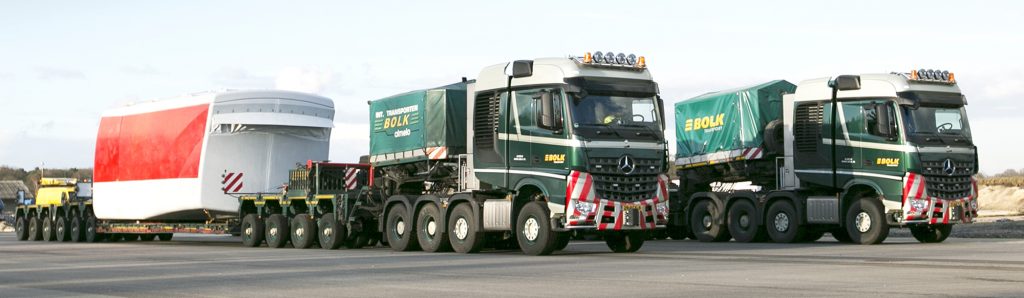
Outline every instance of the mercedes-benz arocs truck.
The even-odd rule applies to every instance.
[[[977,215],[977,185],[972,177],[977,171],[977,150],[973,143],[965,108],[967,102],[951,72],[917,69],[909,73],[850,75],[808,80],[795,85],[785,81],[774,81],[749,87],[706,94],[676,104],[677,136],[676,168],[680,181],[678,196],[674,199],[669,232],[676,238],[692,236],[702,241],[757,241],[770,239],[775,242],[815,241],[827,232],[842,242],[876,244],[885,240],[891,227],[907,227],[919,242],[940,242],[948,237],[953,223],[970,223]]]
[[[369,160],[378,173],[374,181],[387,197],[380,222],[385,241],[395,250],[423,249],[429,251],[454,250],[460,252],[478,251],[485,240],[517,246],[526,254],[547,254],[567,246],[571,230],[590,230],[603,232],[608,246],[615,252],[630,252],[638,250],[650,232],[667,224],[667,146],[663,133],[663,105],[643,57],[599,52],[580,57],[521,60],[485,67],[476,80],[430,89],[410,92],[370,102],[371,131]]]

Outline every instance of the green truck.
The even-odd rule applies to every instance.
[[[780,80],[742,88],[706,94],[676,104],[677,136],[676,171],[680,179],[678,194],[672,198],[669,232],[674,238],[694,237],[702,241],[761,241],[788,242],[815,241],[828,232],[841,242],[876,244],[885,241],[891,227],[907,227],[919,242],[940,242],[949,237],[953,223],[971,223],[978,214],[977,187],[973,176],[977,171],[977,149],[973,144],[965,108],[967,102],[951,72],[921,69],[906,73],[851,75],[808,80],[796,85]]]
[[[476,252],[486,243],[504,247],[519,247],[525,254],[544,255],[566,247],[572,231],[599,231],[614,252],[637,251],[651,232],[666,227],[668,212],[667,144],[664,137],[663,104],[643,57],[599,52],[578,57],[521,60],[485,67],[476,80],[405,93],[369,102],[371,123],[369,163],[374,167],[374,188],[380,190],[385,198],[380,223],[384,241],[397,251],[407,250]]]

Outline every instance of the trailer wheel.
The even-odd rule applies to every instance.
[[[862,197],[853,202],[848,208],[846,213],[845,224],[847,232],[854,243],[861,244],[877,244],[882,243],[887,237],[890,230],[880,203],[877,198],[867,197]]]
[[[801,239],[805,229],[800,224],[801,221],[797,213],[796,209],[790,201],[786,200],[779,200],[772,203],[768,209],[768,212],[765,218],[765,226],[769,236],[773,242],[780,243],[792,243]]]
[[[71,240],[71,232],[70,228],[69,221],[66,217],[62,216],[58,216],[56,221],[55,228],[55,232],[57,240],[63,242],[67,242]]]
[[[157,236],[156,234],[142,234],[144,235],[140,235],[141,242],[142,241],[149,242],[155,240]]]
[[[55,226],[53,219],[48,214],[44,220],[43,218],[42,225],[42,230],[43,240],[48,242],[57,240]]]
[[[41,228],[42,224],[41,219],[37,216],[33,216],[29,218],[28,226],[29,240],[38,241],[42,240],[43,236],[43,232]]]
[[[455,206],[448,220],[448,234],[453,250],[460,253],[473,253],[477,252],[482,248],[484,241],[484,233],[478,230],[478,225],[471,208],[468,203],[462,203]]]
[[[631,232],[608,232],[605,236],[606,245],[615,253],[630,253],[638,251],[642,246],[647,236],[642,232],[629,231]]]
[[[27,240],[29,237],[29,233],[27,220],[25,216],[18,216],[16,220],[15,228],[17,237],[18,240],[23,241]]]
[[[339,249],[344,243],[344,239],[348,238],[345,226],[341,224],[337,221],[334,213],[326,213],[319,219],[318,228],[318,236],[321,248],[326,249]]]
[[[173,240],[172,239],[174,234],[172,233],[161,233],[163,234],[158,234],[157,236],[160,241],[164,241],[164,242]]]
[[[72,242],[81,242],[85,241],[85,231],[83,228],[83,224],[82,219],[80,215],[77,211],[73,210],[71,215],[70,222],[70,236]]]
[[[721,242],[728,241],[731,237],[728,230],[720,224],[721,212],[718,208],[718,206],[709,200],[700,200],[691,211],[690,224],[693,233],[697,239],[702,242]]]
[[[307,214],[298,214],[292,219],[291,226],[291,239],[293,247],[303,249],[312,247],[317,237],[309,233],[317,233],[318,230],[314,221],[313,220],[311,215]]]
[[[85,225],[84,238],[85,242],[90,242],[90,243],[102,241],[106,236],[97,232],[97,222],[95,217],[91,213],[85,214],[84,225]]]
[[[440,218],[440,211],[436,205],[428,203],[422,207],[417,215],[416,226],[417,234],[417,239],[423,251],[430,252],[442,252],[451,250],[451,245]]]
[[[934,225],[912,225],[909,227],[913,237],[922,243],[939,243],[948,238],[951,233],[953,225],[949,224],[938,224]]]
[[[288,243],[290,232],[290,230],[287,218],[281,214],[271,214],[266,220],[265,226],[266,224],[265,236],[268,246],[274,248],[282,248]]]
[[[265,234],[264,223],[256,214],[250,213],[243,218],[240,228],[243,245],[247,247],[258,247],[263,243]]]
[[[764,228],[755,221],[756,215],[756,209],[750,201],[746,200],[739,200],[731,205],[728,212],[728,228],[730,233],[737,242],[755,242],[766,237]]]
[[[414,228],[414,223],[406,207],[401,204],[397,204],[388,210],[386,221],[386,232],[390,246],[395,251],[407,251],[416,250],[418,245]]]
[[[515,231],[520,248],[525,254],[532,255],[547,255],[555,251],[557,238],[554,231],[551,229],[548,209],[540,202],[535,201],[524,205],[519,214]]]

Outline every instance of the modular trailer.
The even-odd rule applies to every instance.
[[[783,80],[752,87],[716,93],[676,104],[677,113],[724,113],[717,130],[701,123],[697,132],[687,130],[685,118],[676,118],[679,135],[676,168],[680,178],[680,189],[674,201],[669,232],[675,239],[691,236],[703,241],[757,241],[770,239],[776,242],[814,241],[827,232],[843,242],[875,244],[885,240],[891,227],[908,227],[915,238],[922,242],[941,242],[948,237],[954,223],[970,223],[978,215],[977,187],[972,175],[977,174],[977,148],[973,145],[965,108],[967,103],[951,72],[919,70],[906,73],[851,75],[802,81],[793,91]],[[782,117],[759,120],[756,127],[745,123],[750,105],[771,107],[772,111],[763,115],[778,115]],[[752,181],[757,187],[746,190],[729,190],[729,182]],[[742,130],[757,132],[764,141],[750,143],[755,147],[743,148],[749,139]],[[723,108],[689,110],[706,99]],[[746,169],[772,169],[767,177]],[[692,154],[702,141],[712,148]],[[769,140],[781,138],[781,145],[772,150]],[[764,102],[748,103],[742,98],[755,98]],[[781,106],[770,102],[782,97]],[[745,154],[750,151],[767,153],[760,155]]]

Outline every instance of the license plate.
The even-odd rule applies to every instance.
[[[640,210],[641,208],[641,206],[639,205],[622,205],[623,209],[628,211],[629,210]]]

